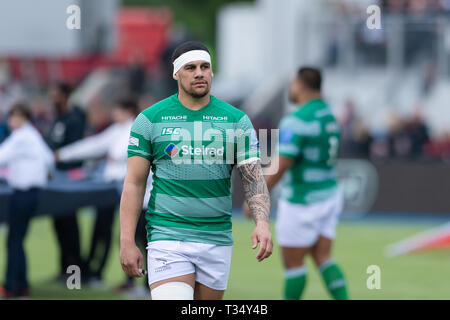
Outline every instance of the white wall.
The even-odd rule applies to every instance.
[[[104,21],[105,11],[110,18],[105,21],[112,24],[118,1],[114,0],[91,0],[87,2],[83,0],[14,0],[12,1],[0,1],[0,55],[41,56],[54,56],[69,55],[79,53],[86,47],[85,42],[92,43],[89,39],[95,31],[97,23]],[[66,26],[66,21],[70,15],[66,13],[67,7],[73,4],[81,7],[81,30],[69,30]]]
[[[217,62],[216,71],[222,78],[260,78],[264,73],[261,67],[265,62],[264,56],[266,53],[264,42],[266,36],[263,27],[264,24],[262,12],[262,8],[258,5],[240,4],[225,6],[218,15],[217,35]]]

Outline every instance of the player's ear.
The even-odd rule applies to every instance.
[[[211,73],[211,77],[213,78],[214,77],[214,73],[212,71]]]
[[[173,79],[177,81],[179,80],[178,73],[176,73],[173,75]]]

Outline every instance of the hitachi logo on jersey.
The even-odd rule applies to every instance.
[[[220,121],[227,121],[227,116],[209,116],[203,115],[203,120],[207,120]]]
[[[176,116],[162,116],[162,120],[186,120],[187,118],[187,116],[185,115],[178,115]]]
[[[219,148],[209,147],[205,147],[203,144],[202,147],[197,147],[195,148],[191,146],[185,145],[181,147],[181,154],[184,155],[194,155],[198,156],[200,155],[223,156],[224,152],[224,147]]]

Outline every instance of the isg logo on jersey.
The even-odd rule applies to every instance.
[[[162,130],[161,135],[179,135],[180,133],[181,128],[179,127],[164,127]]]

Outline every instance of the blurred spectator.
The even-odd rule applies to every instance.
[[[354,147],[354,153],[356,157],[361,158],[368,157],[368,156],[370,152],[370,147],[373,141],[373,139],[367,126],[361,121],[355,126],[353,135]]]
[[[10,79],[8,74],[5,70],[0,73],[0,118],[8,113],[9,110],[12,105],[24,99],[25,95],[24,91],[21,85],[18,81],[14,81]]]
[[[4,120],[0,115],[0,143],[4,141],[9,134],[10,133],[9,130],[6,119]]]
[[[426,67],[425,74],[423,79],[422,90],[423,95],[428,95],[436,82],[438,73],[437,70],[437,66],[435,62],[434,61],[430,61],[427,65]]]
[[[440,148],[430,144],[430,140],[428,127],[423,118],[419,109],[415,110],[411,117],[402,117],[395,113],[391,113],[387,123],[387,130],[378,130],[373,135],[361,120],[356,113],[357,110],[351,100],[347,100],[345,105],[343,114],[340,118],[341,132],[342,139],[341,148],[341,157],[357,157],[370,158],[374,160],[385,160],[389,159],[406,160],[414,160],[421,159],[427,156],[435,157],[439,152]]]
[[[371,137],[368,129],[357,114],[355,105],[351,99],[347,99],[344,104],[343,114],[339,118],[341,130],[341,156],[346,157],[358,157],[366,158],[369,154],[369,149],[371,141]]]
[[[47,144],[53,151],[82,138],[84,134],[85,126],[85,116],[79,107],[71,107],[68,102],[71,91],[71,87],[67,83],[61,82],[57,82],[51,86],[50,91],[51,99],[56,112],[56,118],[51,125],[46,137]],[[66,271],[68,266],[72,265],[76,265],[80,267],[82,271],[85,267],[81,258],[79,229],[76,217],[76,212],[69,211],[53,217],[53,222],[56,235],[58,240],[60,255],[60,270],[56,280],[65,282],[67,275]],[[57,164],[57,169],[62,170],[67,170],[79,167],[83,164],[79,161]]]
[[[156,94],[155,98],[158,100],[162,98],[175,93],[178,89],[177,82],[173,80],[172,76],[173,66],[171,58],[172,58],[172,54],[176,48],[182,43],[193,39],[192,35],[187,31],[184,27],[175,25],[172,29],[170,33],[170,37],[169,42],[162,54],[160,65],[160,70],[159,74],[155,80],[156,88],[155,87]]]
[[[118,191],[117,204],[112,206],[98,207],[89,255],[87,261],[89,280],[88,284],[94,287],[104,287],[102,279],[102,275],[108,256],[110,250],[112,234],[112,228],[116,206],[119,202],[119,198],[126,172],[127,160],[127,148],[130,131],[137,112],[137,104],[133,101],[123,100],[113,107],[112,114],[113,124],[101,132],[93,136],[88,137],[59,149],[55,153],[57,161],[65,162],[70,161],[76,161],[104,157],[106,158],[106,164],[103,174],[103,178],[105,182],[116,184]]]
[[[438,138],[430,142],[424,146],[424,150],[427,156],[438,159],[442,160],[445,162],[450,162],[450,132],[446,132],[446,133],[441,134]]]
[[[41,189],[46,185],[49,174],[54,162],[53,156],[38,131],[30,124],[31,110],[24,104],[20,103],[12,106],[9,112],[8,123],[12,131],[11,135],[0,145],[0,165],[7,165],[9,173],[7,179],[8,183],[13,189],[13,193],[9,198],[8,222],[9,228],[7,242],[7,260],[4,293],[7,298],[29,296],[29,284],[27,280],[27,271],[26,258],[23,243],[28,228],[29,222],[37,207]]]
[[[342,141],[341,146],[341,152],[344,154],[353,154],[352,150],[353,134],[354,128],[357,121],[357,117],[356,117],[354,104],[352,100],[347,99],[344,103],[344,107],[343,114],[339,119],[341,130],[341,137]]]
[[[7,115],[10,108],[13,104],[22,100],[25,98],[25,95],[21,85],[16,81],[12,81],[9,76],[7,68],[2,67],[0,70],[0,143],[10,134],[7,122]]]
[[[400,118],[397,114],[393,113],[390,117],[389,122],[389,141],[390,145],[389,156],[391,157],[395,157],[399,159],[406,159],[410,156],[411,152],[411,138],[408,134],[406,130],[406,122]]]
[[[42,135],[46,135],[45,134],[49,127],[53,119],[51,113],[47,99],[41,96],[36,96],[31,102],[31,106],[33,114],[33,123],[36,128]]]
[[[397,116],[393,116],[391,119],[390,128],[391,152],[391,156],[400,159],[410,159],[408,160],[422,158],[424,154],[424,147],[429,141],[428,129],[422,118],[420,113],[417,109],[413,114],[411,118],[401,119]]]
[[[128,78],[130,94],[134,97],[140,97],[144,92],[146,84],[146,79],[147,79],[145,66],[143,60],[141,56],[136,54],[133,58],[131,63],[128,69]]]
[[[377,161],[389,159],[390,153],[389,138],[386,134],[382,133],[378,133],[373,136],[373,142],[371,143],[369,152],[370,159]]]
[[[406,5],[407,11],[409,14],[414,15],[421,15],[427,12],[428,7],[429,9],[428,3],[431,3],[431,1],[425,0],[408,0]]]
[[[429,131],[427,126],[423,119],[421,113],[417,110],[416,110],[407,125],[406,130],[408,134],[411,138],[411,157],[416,158],[422,156],[424,153],[424,148],[429,142]]]
[[[88,103],[88,107],[86,111],[87,119],[87,126],[85,132],[87,136],[95,135],[103,131],[112,124],[111,115],[111,110],[109,106],[104,103],[103,99],[98,95],[94,95]]]
[[[407,1],[408,0],[384,0],[384,8],[387,12],[394,13],[398,13],[403,12],[406,7]]]
[[[450,12],[450,0],[436,0],[438,8],[444,12]]]

